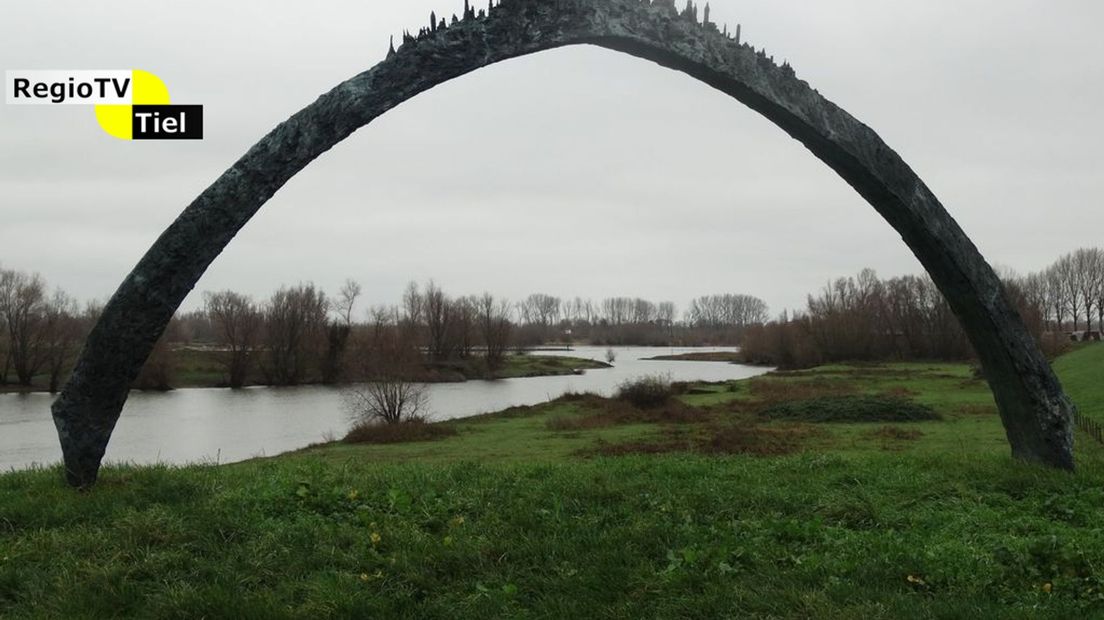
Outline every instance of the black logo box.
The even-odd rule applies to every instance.
[[[132,140],[198,140],[203,138],[203,105],[134,105],[132,120]]]

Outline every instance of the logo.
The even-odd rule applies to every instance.
[[[139,70],[105,71],[32,71],[10,70],[5,72],[6,103],[14,105],[93,105],[99,126],[108,134],[122,140],[197,140],[203,138],[203,106],[171,104],[168,89],[162,80],[152,73]]]

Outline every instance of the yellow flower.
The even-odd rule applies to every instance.
[[[445,536],[443,540],[443,545],[446,546],[451,546],[453,543],[453,538],[450,536]]]
[[[370,540],[373,545],[378,545],[381,540],[380,534],[376,532],[372,532],[370,536]]]
[[[358,498],[359,494],[357,490],[353,488],[348,494],[348,499],[352,501],[354,501]]]
[[[370,580],[370,576],[366,573],[362,573],[360,576],[360,580],[364,582],[366,582]]]
[[[1053,587],[1052,583],[1048,582],[1047,582],[1043,584],[1042,588],[1043,592],[1048,593],[1048,594],[1052,592]]]

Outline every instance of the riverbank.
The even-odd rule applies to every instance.
[[[609,368],[609,364],[595,360],[573,357],[534,354],[508,354],[499,369],[489,369],[483,357],[424,364],[420,373],[412,379],[425,383],[459,383],[471,380],[492,380],[512,378],[568,375],[587,370]],[[210,351],[182,351],[177,354],[174,387],[187,388],[226,387],[226,379],[223,367]],[[253,373],[246,386],[267,386],[261,373]],[[322,384],[320,378],[313,373],[300,385],[313,385]]]
[[[679,361],[702,362],[723,362],[747,364],[743,359],[742,354],[738,351],[704,351],[702,352],[696,352],[672,355],[663,355],[647,358],[651,361]]]
[[[416,378],[421,383],[457,383],[473,380],[488,380],[548,376],[560,376],[576,374],[582,371],[609,368],[609,364],[594,359],[549,355],[515,354],[506,356],[502,368],[489,370],[482,358],[441,363],[427,364]],[[227,380],[223,365],[218,360],[219,352],[189,349],[184,349],[173,353],[167,386],[146,389],[158,390],[186,388],[216,388],[227,387]],[[40,377],[30,387],[7,384],[0,384],[0,393],[43,393],[48,391],[45,377]],[[260,373],[253,373],[243,387],[254,387],[267,385]],[[299,385],[320,385],[321,381],[317,377],[312,376]]]
[[[1104,571],[1095,560],[1104,553],[1104,448],[1078,433],[1078,474],[1070,475],[1012,462],[991,395],[965,364],[890,364],[826,367],[735,382],[690,385],[665,406],[647,412],[595,396],[576,396],[447,424],[455,433],[438,441],[380,445],[329,444],[278,457],[225,466],[107,468],[100,485],[83,495],[62,487],[57,469],[0,475],[0,615],[243,617],[769,617],[773,618],[1092,617],[1103,613]],[[1098,377],[1104,369],[1104,346],[1077,351],[1055,363],[1067,390],[1085,415],[1104,421]],[[852,415],[866,422],[823,422]],[[931,410],[938,419],[908,414]]]

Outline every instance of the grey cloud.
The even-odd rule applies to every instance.
[[[406,279],[433,277],[456,294],[489,290],[515,299],[538,289],[565,296],[639,295],[685,303],[693,296],[716,291],[744,291],[763,296],[775,311],[797,306],[827,280],[871,265],[885,275],[920,271],[919,265],[889,227],[837,177],[764,119],[686,76],[605,50],[563,49],[485,69],[416,98],[368,126],[303,172],[272,200],[200,282],[199,290],[230,287],[261,296],[283,282],[313,280],[333,291],[346,276],[361,279],[373,302],[395,301]],[[0,260],[6,266],[35,270],[82,298],[104,298],[175,215],[267,130],[335,84],[382,59],[390,36],[422,24],[431,9],[448,15],[462,4],[430,0],[325,2],[193,2],[184,13],[132,1],[23,3],[8,12],[0,50],[6,68],[146,68],[166,79],[176,102],[205,104],[208,139],[194,144],[122,143],[101,135],[87,108],[0,108]],[[1098,244],[1104,225],[1100,103],[1104,102],[1104,40],[1097,33],[1104,5],[1087,0],[1048,3],[1028,0],[779,2],[775,0],[712,1],[714,20],[744,25],[745,38],[792,62],[802,78],[874,128],[916,168],[992,261],[1028,271],[1077,246]]]

